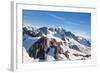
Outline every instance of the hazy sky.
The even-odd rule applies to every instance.
[[[55,27],[53,28],[57,27],[61,27],[65,29],[66,31],[70,31],[78,35],[80,35],[89,39],[90,39],[91,35],[91,13],[86,13],[72,12],[62,12],[58,11],[60,12],[52,11],[42,11],[28,10],[23,10],[23,24],[26,25],[32,26],[36,28],[43,27]]]

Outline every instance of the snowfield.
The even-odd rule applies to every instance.
[[[25,48],[23,46],[23,63],[30,63],[34,62],[34,58],[29,57],[29,56]]]

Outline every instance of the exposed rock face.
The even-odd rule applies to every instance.
[[[77,45],[73,45],[69,48],[71,48],[75,50],[80,51],[79,47]]]
[[[48,38],[45,37],[41,37],[38,41],[33,44],[30,49],[29,52],[30,57],[38,58],[43,59],[45,59],[45,55],[48,47],[50,45],[48,44],[49,42]]]
[[[52,39],[50,40],[46,37],[41,37],[39,40],[32,45],[29,51],[29,56],[32,57],[42,59],[46,59],[46,54],[47,54],[49,49],[47,48],[53,45],[55,45],[54,48],[55,49],[54,54],[54,58],[58,59],[57,58],[57,55],[63,53],[62,49],[60,47],[60,42],[56,42],[56,40]]]

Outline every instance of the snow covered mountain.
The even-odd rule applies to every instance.
[[[80,36],[77,36],[79,42],[84,45],[87,46],[89,46],[90,48],[91,44],[90,41]]]
[[[23,28],[23,46],[26,50],[28,53],[31,47],[32,49],[32,45],[36,45],[41,43],[38,41],[42,41],[41,39],[42,37],[46,37],[49,41],[52,41],[53,38],[57,43],[61,43],[60,46],[60,47],[63,52],[63,53],[58,54],[58,58],[57,60],[83,60],[90,59],[91,55],[91,42],[85,38],[81,37],[82,36],[77,36],[71,32],[70,31],[66,31],[66,30],[60,27],[56,28],[40,27],[42,28],[34,29],[34,27],[28,27],[24,25]],[[47,60],[52,61],[56,60],[53,56],[51,58],[51,56],[47,54],[46,62]]]

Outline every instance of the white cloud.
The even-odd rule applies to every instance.
[[[52,14],[47,14],[50,16],[56,19],[61,20],[65,20],[65,18],[63,18],[63,17]]]

